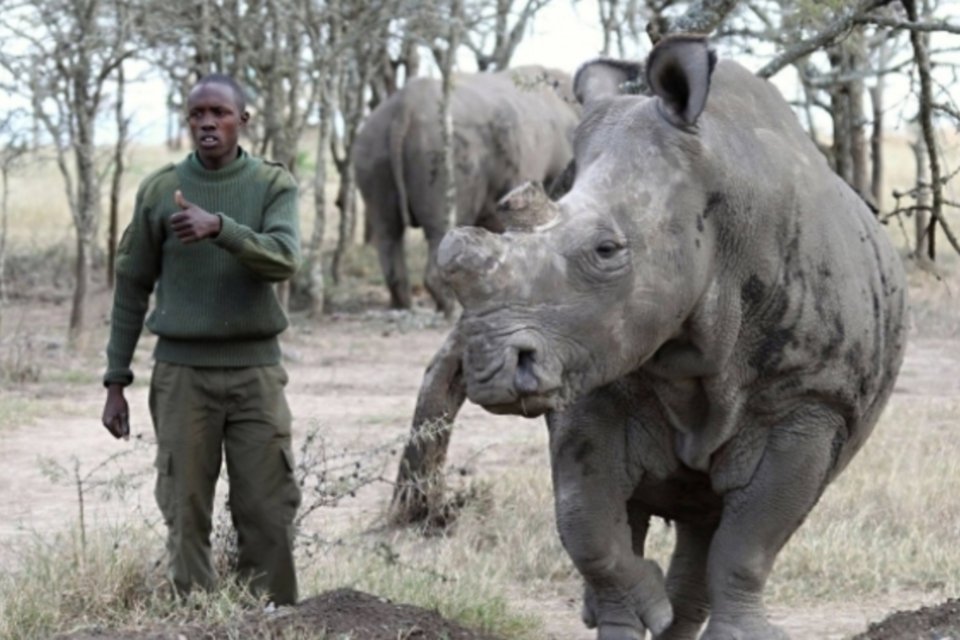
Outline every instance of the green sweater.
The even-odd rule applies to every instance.
[[[241,152],[235,161],[217,171],[206,170],[193,153],[176,165],[171,164],[145,178],[138,191],[133,218],[118,246],[114,301],[104,383],[130,384],[133,379],[130,363],[145,321],[150,297],[156,284],[155,305],[145,324],[158,338],[154,354],[156,360],[198,367],[239,367],[275,364],[280,361],[279,335],[289,324],[272,285],[294,275],[299,261],[299,234],[296,181],[284,168]],[[185,199],[221,217],[222,229],[216,237],[190,244],[181,244],[170,228],[169,217],[179,210],[173,195],[180,188]]]

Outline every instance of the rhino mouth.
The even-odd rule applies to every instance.
[[[487,411],[494,414],[503,415],[514,415],[531,418],[535,418],[543,415],[550,411],[558,408],[558,404],[554,396],[530,396],[520,397],[515,401],[511,403],[501,404],[481,405]]]
[[[560,385],[550,373],[550,368],[538,359],[536,351],[530,348],[507,347],[492,355],[470,357],[469,349],[465,364],[467,395],[470,400],[492,413],[536,417],[558,407],[561,396]]]

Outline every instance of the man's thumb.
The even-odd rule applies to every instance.
[[[174,198],[177,205],[183,209],[188,209],[191,205],[183,196],[181,191],[177,190],[174,195]]]

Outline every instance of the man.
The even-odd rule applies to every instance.
[[[178,592],[185,593],[196,585],[209,590],[216,582],[209,554],[214,491],[225,451],[230,490],[229,505],[238,536],[240,572],[254,591],[278,605],[295,603],[298,593],[292,551],[292,522],[301,498],[295,479],[290,435],[291,417],[283,389],[287,381],[277,337],[289,324],[272,285],[293,276],[300,258],[296,182],[284,168],[247,155],[237,141],[249,118],[241,88],[229,76],[211,75],[200,80],[189,93],[187,117],[195,151],[177,165],[171,164],[146,178],[140,186],[132,220],[119,245],[105,384],[108,392],[102,422],[115,438],[129,436],[128,407],[123,388],[132,382],[131,361],[155,285],[157,298],[145,325],[157,336],[149,403],[158,443],[156,499],[168,527],[169,573]]]

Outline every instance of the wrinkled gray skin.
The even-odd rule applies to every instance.
[[[901,264],[880,226],[857,195],[829,169],[776,89],[733,62],[715,62],[703,39],[689,36],[666,39],[650,53],[645,78],[654,96],[618,95],[618,87],[638,72],[628,64],[602,60],[583,66],[574,82],[585,113],[575,139],[576,178],[570,193],[552,204],[530,186],[506,197],[501,215],[519,220],[502,236],[468,226],[450,232],[439,248],[439,266],[465,308],[458,327],[464,340],[463,370],[468,398],[494,412],[547,417],[558,529],[563,544],[585,580],[584,621],[604,640],[641,638],[648,628],[657,639],[697,638],[713,640],[784,638],[766,619],[761,595],[777,554],[870,433],[892,389],[904,352],[905,287]],[[642,554],[650,515],[665,517],[676,523],[676,547],[666,575]]]
[[[489,224],[498,200],[513,188],[531,179],[549,184],[561,175],[572,157],[572,138],[579,116],[579,108],[572,96],[570,77],[562,72],[530,65],[501,72],[456,76],[451,101],[455,132],[455,154],[459,224]],[[365,203],[393,308],[409,308],[411,304],[410,284],[403,252],[403,236],[407,226],[422,227],[430,248],[424,283],[442,312],[451,314],[453,298],[436,274],[435,251],[447,227],[444,192],[439,80],[418,77],[384,102],[368,117],[358,135],[355,157],[356,179]]]

